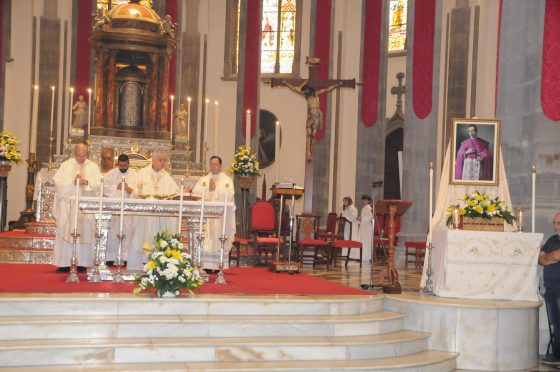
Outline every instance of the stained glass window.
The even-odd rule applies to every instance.
[[[402,51],[406,50],[407,15],[407,0],[390,0],[388,40],[388,52],[394,52]]]
[[[117,5],[124,4],[130,2],[127,0],[97,0],[97,9],[107,10],[109,6],[110,2],[112,7],[113,7]],[[150,8],[152,4],[152,0],[140,0],[139,3],[144,6]]]

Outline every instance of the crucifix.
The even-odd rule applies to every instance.
[[[319,67],[320,59],[316,57],[307,57],[306,60],[309,70],[309,79],[286,79],[272,78],[270,84],[272,88],[284,86],[305,98],[307,103],[306,134],[306,148],[304,208],[304,213],[312,213],[313,177],[313,157],[317,131],[323,125],[323,114],[320,108],[319,96],[332,91],[335,89],[343,87],[355,88],[356,83],[354,79],[341,80],[335,79],[318,79],[317,74]]]
[[[402,96],[406,93],[406,88],[403,84],[404,72],[400,72],[395,75],[398,81],[398,86],[391,87],[391,95],[397,95],[397,99],[395,112],[389,120],[392,121],[398,118],[404,121],[404,114],[402,108],[403,104],[402,100]]]

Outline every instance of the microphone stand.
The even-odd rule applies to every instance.
[[[361,284],[361,288],[365,290],[373,290],[375,286],[380,287],[382,286],[373,284],[373,276],[374,272],[373,268],[374,260],[373,261],[375,245],[374,247],[375,225],[377,217],[375,206],[375,189],[380,187],[383,185],[383,181],[374,181],[376,182],[371,182],[370,186],[370,190],[372,203],[372,211],[373,215],[372,222],[372,238],[370,258],[370,279],[368,284]]]

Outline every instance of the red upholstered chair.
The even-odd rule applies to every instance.
[[[330,243],[334,240],[336,227],[337,218],[337,214],[333,212],[332,212],[327,215],[326,227],[324,232],[320,232],[317,234],[317,238],[325,240]]]
[[[299,266],[302,267],[306,260],[312,263],[314,268],[317,264],[326,264],[327,268],[330,266],[330,251],[329,244],[326,240],[317,238],[319,222],[319,217],[312,215],[299,215],[296,217],[297,221],[296,237],[297,245],[297,257],[299,262]],[[309,251],[313,254],[306,255]]]
[[[253,236],[254,252],[254,259],[255,265],[260,264],[262,260],[265,264],[269,259],[273,260],[276,259],[277,248],[278,244],[283,245],[283,240],[277,236],[276,212],[272,203],[265,201],[256,201],[251,207],[250,231]]]
[[[357,261],[362,267],[362,262],[363,246],[360,241],[350,240],[344,240],[344,233],[346,225],[350,226],[350,236],[352,236],[352,223],[344,217],[339,217],[336,222],[336,226],[335,239],[331,243],[331,256],[333,259],[333,266],[337,266],[336,265],[337,260],[343,259],[342,250],[346,248],[347,252],[345,259],[345,267],[347,267],[349,261]],[[350,253],[352,249],[359,249],[359,258],[350,258]]]
[[[415,269],[418,270],[422,268],[426,249],[426,242],[418,241],[406,241],[405,244],[405,268],[408,268],[409,261],[410,262],[414,263]],[[410,261],[409,258],[411,255],[412,259]]]
[[[231,261],[235,261],[237,267],[239,267],[242,256],[249,257],[248,247],[249,245],[249,240],[238,237],[236,237],[232,244],[232,248],[230,249],[228,259],[229,265],[231,268]],[[244,254],[242,255],[242,251],[241,247],[244,247]],[[232,253],[235,252],[235,254]]]

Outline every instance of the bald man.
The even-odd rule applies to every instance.
[[[53,208],[53,216],[56,220],[57,225],[53,255],[53,264],[58,267],[57,272],[68,272],[73,245],[71,233],[74,229],[74,201],[70,201],[69,197],[74,197],[76,193],[76,179],[80,186],[80,195],[84,195],[85,192],[92,193],[98,192],[100,185],[101,175],[98,165],[88,159],[88,147],[87,143],[76,144],[74,151],[74,157],[64,161],[54,175],[55,193]],[[85,216],[78,212],[77,229],[80,235],[77,246],[77,254],[80,271],[85,271],[85,267],[92,265],[95,240],[94,234],[95,228],[95,222],[91,216]]]
[[[139,216],[134,216],[133,223],[132,245],[128,253],[127,270],[142,270],[143,266],[147,259],[147,253],[143,249],[143,245],[147,242],[151,245],[154,235],[158,232],[167,229],[173,231],[177,231],[177,218],[173,217]],[[154,152],[152,155],[152,164],[138,171],[137,185],[142,184],[142,194],[149,195],[160,195],[165,196],[179,193],[179,187],[172,177],[165,169],[167,158],[166,154],[162,152]]]

